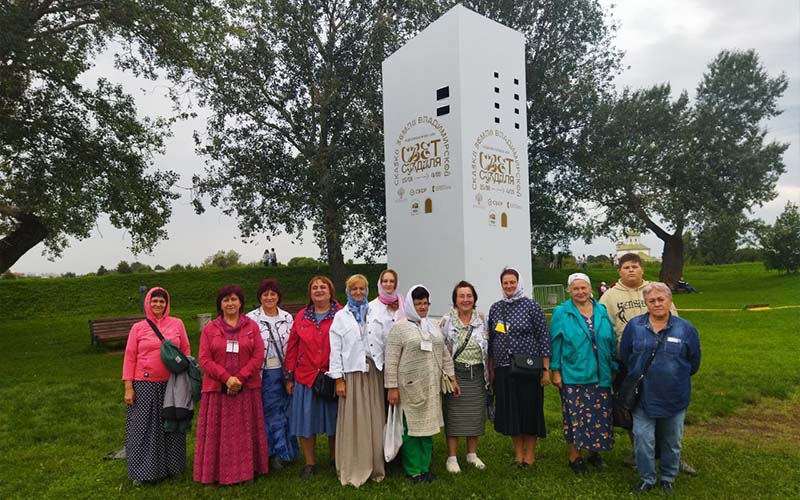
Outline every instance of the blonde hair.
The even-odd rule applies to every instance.
[[[349,277],[346,281],[345,285],[348,290],[352,288],[357,282],[362,281],[365,287],[369,286],[368,285],[368,281],[366,277],[362,274],[356,274]]]
[[[660,282],[649,282],[642,290],[643,298],[647,299],[647,296],[653,292],[662,292],[668,297],[672,298],[672,292],[670,288],[664,283]]]

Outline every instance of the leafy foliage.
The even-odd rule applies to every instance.
[[[123,260],[119,262],[116,268],[117,273],[122,274],[129,274],[133,273],[132,267],[131,266],[128,262]]]
[[[313,266],[317,267],[321,265],[321,263],[319,260],[309,257],[292,257],[287,264],[288,267],[309,267]]]
[[[221,250],[203,260],[203,266],[208,267],[228,268],[239,264],[241,256],[239,253],[234,250],[230,250],[226,252]]]
[[[773,225],[765,229],[762,239],[764,265],[768,269],[774,269],[788,273],[797,272],[800,268],[800,212],[797,205],[788,201],[783,211],[778,217]]]
[[[622,227],[651,231],[665,242],[661,280],[674,284],[683,272],[683,232],[690,227],[699,230],[713,227],[721,220],[726,220],[737,229],[745,211],[774,197],[776,180],[785,169],[782,156],[788,145],[765,140],[766,132],[762,127],[763,121],[779,114],[776,103],[788,85],[784,74],[771,78],[764,69],[754,51],[738,52],[723,51],[712,62],[698,87],[694,106],[690,105],[686,91],[673,101],[669,84],[633,91],[626,88],[620,96],[605,100],[592,117],[591,125],[582,134],[579,167],[576,177],[576,192],[585,199],[597,199],[605,212],[594,223],[594,231],[603,232]]]
[[[79,83],[79,76],[91,67],[93,57],[113,40],[124,47],[117,60],[120,67],[133,69],[146,76],[155,76],[155,68],[185,57],[189,44],[217,25],[211,22],[198,22],[201,16],[210,18],[215,9],[209,0],[168,0],[159,2],[128,0],[84,1],[53,0],[40,2],[4,1],[0,16],[0,137],[0,269],[4,270],[40,241],[52,257],[60,255],[70,237],[86,239],[100,214],[107,214],[112,225],[129,230],[132,251],[148,250],[167,235],[163,228],[171,214],[170,203],[178,196],[169,190],[178,176],[170,171],[151,171],[152,157],[162,151],[171,119],[139,118],[132,96],[125,94],[120,86],[100,78],[92,88]]]

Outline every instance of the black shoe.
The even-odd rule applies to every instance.
[[[425,482],[426,482],[430,483],[434,481],[436,477],[432,472],[429,471],[423,474],[425,477]]]
[[[631,493],[636,494],[643,493],[652,490],[656,485],[648,483],[641,481],[631,489]]]
[[[315,474],[315,465],[311,464],[313,465],[305,465],[302,470],[299,476],[303,479],[308,479],[314,476]]]
[[[588,474],[588,470],[582,457],[578,457],[575,461],[569,462],[569,466],[573,472],[579,475],[583,475]]]
[[[515,462],[515,466],[519,469],[521,470],[528,469],[530,466],[530,464],[525,462]]]
[[[411,481],[416,484],[419,484],[427,482],[427,474],[423,473],[415,476],[408,476]]]
[[[661,483],[661,487],[665,494],[672,494],[674,491],[674,483],[670,481],[662,480]]]
[[[608,467],[607,465],[599,453],[591,453],[586,461],[591,465],[599,469]]]
[[[276,457],[272,457],[270,461],[270,465],[269,466],[271,470],[279,470],[284,468],[284,465],[280,458]]]

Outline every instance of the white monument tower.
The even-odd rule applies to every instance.
[[[458,4],[383,62],[385,155],[388,264],[399,272],[402,292],[418,282],[427,285],[431,293],[431,314],[443,315],[450,306],[452,288],[461,278],[471,282],[478,290],[480,310],[487,311],[490,304],[501,297],[499,274],[506,265],[517,269],[529,295],[532,282],[528,182],[525,81],[525,37]]]

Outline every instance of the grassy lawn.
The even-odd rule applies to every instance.
[[[164,284],[174,294],[175,313],[185,321],[195,353],[199,344],[192,313],[213,311],[214,289],[222,283],[238,282],[253,290],[265,270],[191,271],[165,274],[0,282],[0,304],[4,304],[0,332],[0,498],[223,498],[392,498],[413,497],[474,499],[495,498],[620,498],[638,478],[635,472],[620,465],[630,446],[626,435],[617,435],[617,447],[607,455],[610,468],[579,479],[566,466],[566,452],[560,429],[560,406],[555,389],[545,390],[549,437],[539,443],[535,468],[520,472],[510,466],[514,453],[509,439],[495,434],[490,425],[478,448],[489,469],[482,472],[468,468],[459,450],[463,474],[451,477],[444,471],[445,448],[442,434],[435,439],[433,470],[439,479],[430,485],[413,485],[393,468],[384,482],[356,489],[339,486],[332,468],[325,466],[314,481],[300,482],[298,464],[245,485],[209,489],[192,482],[190,465],[182,477],[138,490],[127,480],[124,461],[102,461],[104,454],[123,447],[125,406],[122,401],[121,352],[89,346],[87,319],[136,312],[139,282]],[[676,494],[683,498],[800,498],[800,391],[800,343],[798,309],[780,309],[756,312],[740,310],[745,304],[768,303],[774,307],[800,304],[800,277],[766,273],[759,264],[687,268],[686,278],[704,293],[676,296],[676,304],[700,331],[704,361],[693,383],[693,398],[688,414],[684,446],[685,458],[701,472],[697,478],[678,477]],[[290,301],[302,298],[308,277],[318,270],[278,270]],[[562,283],[571,270],[536,270],[536,283]],[[594,280],[612,280],[616,272],[608,268],[588,270]],[[374,281],[378,267],[360,266]],[[194,443],[190,433],[187,457],[191,465]],[[322,439],[317,453],[320,459],[328,454]],[[656,278],[657,269],[648,269],[647,278]]]

